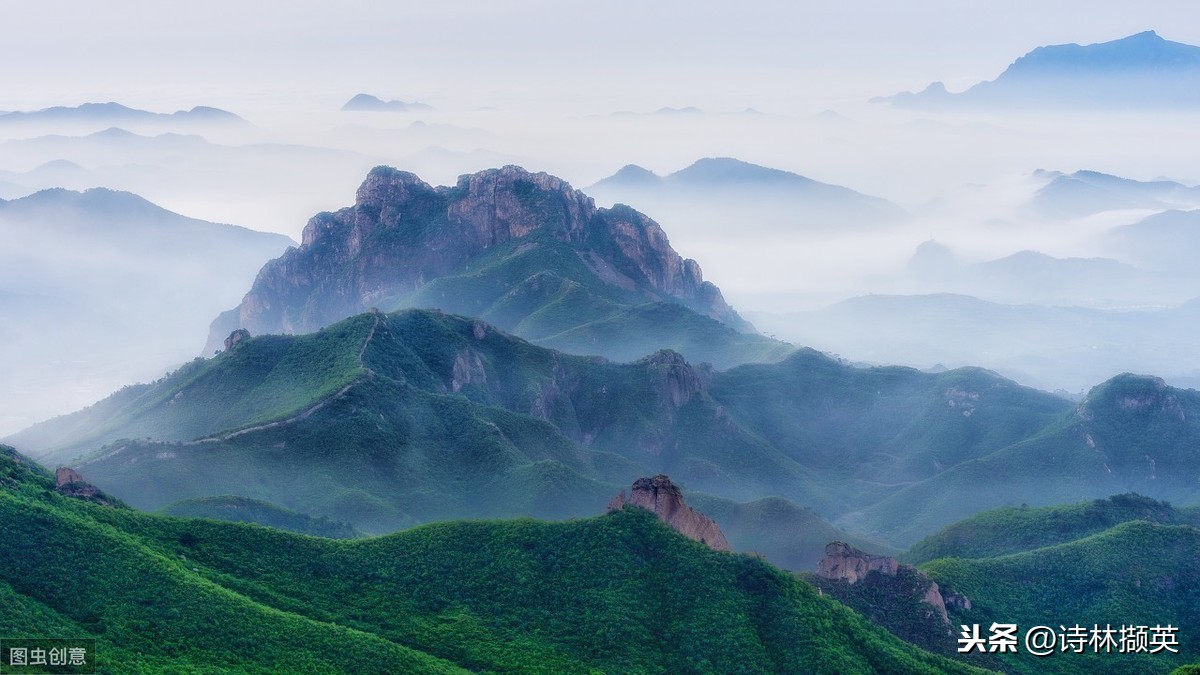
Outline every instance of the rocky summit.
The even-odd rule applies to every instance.
[[[681,489],[672,483],[668,476],[660,474],[653,477],[638,478],[633,484],[629,496],[623,491],[611,500],[606,511],[611,512],[619,510],[628,504],[651,511],[662,521],[688,538],[701,542],[713,550],[728,551],[733,550],[716,522],[685,504]]]
[[[902,568],[915,576],[922,592],[922,600],[933,608],[941,622],[948,623],[947,604],[962,609],[971,609],[970,599],[955,593],[943,593],[936,583],[911,566],[902,565],[893,557],[866,553],[844,542],[836,541],[826,545],[825,555],[818,565],[817,575],[822,578],[837,581],[842,581],[852,585],[866,579],[869,573],[876,572],[885,577],[896,577]]]
[[[358,190],[354,206],[315,215],[304,229],[301,245],[265,265],[240,305],[214,321],[208,347],[216,350],[233,329],[244,328],[254,334],[311,332],[340,319],[376,307],[386,311],[410,307],[427,307],[480,317],[529,339],[554,335],[598,321],[610,320],[624,310],[662,303],[686,309],[742,334],[753,330],[725,301],[718,287],[704,280],[698,263],[680,256],[671,246],[665,233],[653,220],[629,207],[597,208],[593,200],[557,177],[508,166],[461,177],[455,186],[432,187],[413,174],[388,167],[373,168]]]

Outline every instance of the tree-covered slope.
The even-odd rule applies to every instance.
[[[908,486],[894,494],[836,523],[851,530],[860,526],[869,537],[887,534],[896,545],[910,544],[948,524],[986,509],[1023,504],[1038,506],[1067,503],[1130,491],[1183,504],[1200,502],[1195,470],[1200,454],[1200,392],[1169,387],[1161,379],[1126,374],[1096,386],[1076,409],[1066,414],[1040,432],[989,455],[962,462],[940,474]]]
[[[482,321],[411,309],[393,314],[366,313],[303,336],[262,336],[245,340],[212,359],[195,361],[156,383],[124,389],[89,409],[31,428],[9,441],[48,462],[76,461],[88,479],[141,508],[155,509],[179,500],[230,494],[255,499],[379,532],[437,519],[526,515],[555,518],[590,514],[637,475],[667,473],[692,491],[741,502],[778,496],[830,520],[852,509],[865,508],[1035,435],[1069,411],[1070,403],[975,368],[930,375],[908,368],[856,368],[810,350],[800,350],[777,364],[755,364],[718,372],[665,350],[626,365],[551,351],[498,331]],[[781,565],[818,557],[825,542],[810,538],[784,542],[751,519],[732,518],[764,536],[753,548],[770,548]],[[975,485],[947,495],[965,509]],[[880,527],[871,539],[894,544],[892,532]],[[902,503],[884,517],[911,516]],[[946,522],[935,512],[927,534]]]
[[[1080,654],[1069,648],[1041,658],[1029,654],[1023,644],[1017,655],[999,655],[1012,673],[1068,673],[1091,672],[1140,674],[1167,671],[1194,659],[1198,645],[1193,628],[1200,619],[1200,530],[1190,525],[1160,524],[1138,518],[1069,542],[996,557],[980,558],[942,558],[924,563],[920,568],[941,584],[947,584],[971,599],[973,609],[951,613],[955,624],[978,624],[985,630],[994,622],[1019,625],[1023,632],[1033,626],[1048,626],[1060,634],[1077,625],[1084,626],[1089,637],[1093,626],[1116,628],[1119,646],[1121,626],[1176,627],[1177,653],[1158,648],[1157,653],[1119,653],[1119,649],[1098,652],[1089,645]],[[1052,516],[1047,514],[1047,526],[1052,528]]]
[[[93,504],[56,494],[51,476],[7,448],[0,449],[0,520],[5,523],[6,545],[0,549],[0,634],[95,636],[103,673],[183,671],[274,673],[349,672],[588,672],[635,673],[734,672],[890,673],[969,672],[967,667],[921,651],[894,638],[801,581],[753,557],[715,552],[672,531],[647,512],[632,507],[605,517],[555,524],[530,521],[451,523],[425,526],[382,538],[346,541],[309,537],[252,525],[165,517]]]
[[[916,564],[943,557],[966,558],[987,558],[1021,552],[1069,542],[1099,533],[1124,522],[1140,520],[1161,524],[1181,524],[1200,525],[1200,515],[1195,508],[1178,509],[1167,503],[1130,493],[1092,501],[1035,508],[1027,507],[1007,507],[983,512],[948,526],[916,543],[900,557],[907,562]]]
[[[219,495],[178,501],[163,508],[159,512],[165,515],[210,519],[258,524],[297,533],[334,538],[354,538],[362,534],[348,524],[289,510],[264,501],[229,495]]]
[[[975,458],[986,456],[1037,433],[1071,407],[1064,399],[1018,385],[991,372],[966,368],[933,375],[902,367],[855,368],[812,350],[802,349],[778,364],[751,364],[714,375],[710,391],[724,405],[732,419],[752,430],[778,450],[813,471],[831,491],[822,505],[839,513],[873,503]],[[887,542],[890,533],[882,532],[876,536]]]
[[[154,673],[176,670],[216,673],[236,670],[249,673],[310,672],[465,672],[451,664],[360,630],[314,619],[259,603],[202,576],[183,554],[169,555],[146,545],[135,529],[97,519],[157,519],[134,512],[93,505],[56,494],[52,477],[6,447],[0,447],[0,522],[4,523],[6,544],[0,552],[0,597],[5,598],[5,611],[0,614],[0,632],[7,636],[43,636],[96,637],[102,673]]]

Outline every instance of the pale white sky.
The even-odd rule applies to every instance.
[[[359,90],[432,101],[446,107],[552,105],[566,110],[649,109],[667,105],[738,109],[748,106],[783,112],[854,101],[943,80],[953,89],[996,76],[1013,58],[1040,44],[1105,41],[1152,28],[1170,40],[1200,44],[1200,3],[1184,0],[1142,3],[1066,0],[1035,3],[943,0],[898,3],[857,0],[806,2],[617,1],[586,3],[539,0],[412,2],[277,0],[192,2],[106,1],[5,2],[0,44],[5,86],[0,93],[0,110],[114,98],[145,107],[244,101],[250,107],[344,99]]]

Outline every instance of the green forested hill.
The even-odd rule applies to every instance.
[[[1094,387],[1081,404],[1026,439],[987,455],[962,462],[930,478],[912,483],[892,495],[838,522],[843,527],[862,530],[864,536],[887,536],[897,545],[911,544],[940,527],[983,510],[1026,503],[1034,506],[1061,504],[1131,491],[1185,505],[1200,502],[1200,484],[1195,475],[1200,456],[1200,391],[1174,388],[1154,377],[1123,374]]]
[[[627,365],[554,352],[504,334],[481,321],[416,310],[358,315],[306,336],[259,336],[211,359],[194,361],[157,383],[125,389],[90,408],[40,425],[10,439],[48,463],[84,456],[77,464],[86,478],[141,508],[156,509],[178,500],[228,495],[252,498],[379,533],[437,519],[526,515],[556,518],[595,514],[616,491],[640,475],[669,474],[691,491],[742,502],[774,497],[810,507],[818,521],[883,500],[915,482],[1016,443],[1058,418],[1071,404],[977,369],[931,374],[905,368],[856,368],[804,349],[776,364],[745,366],[722,372],[690,364],[675,352],[661,351]],[[746,546],[811,563],[827,542],[769,544],[762,539]],[[761,532],[757,517],[731,519],[730,536],[740,540],[737,520]]]
[[[1078,625],[1087,627],[1176,626],[1179,653],[1097,653],[1089,647],[1083,654],[1061,651],[1049,657],[1031,657],[1023,647],[1017,656],[1003,655],[1006,670],[1018,673],[1163,673],[1195,659],[1199,643],[1194,628],[1200,621],[1200,532],[1194,510],[1182,510],[1136,495],[1120,495],[1107,499],[1058,507],[1002,509],[985,513],[946,528],[913,547],[904,557],[922,562],[919,568],[939,583],[969,597],[973,608],[965,611],[951,607],[952,624],[979,624],[986,629],[993,622],[1018,624],[1024,630],[1038,624],[1058,630]]]
[[[165,515],[222,520],[238,522],[253,523],[297,533],[334,538],[354,538],[363,534],[348,524],[289,510],[264,501],[228,495],[219,495],[179,501],[165,507],[159,511]]]
[[[1180,509],[1166,503],[1131,493],[1086,502],[1045,507],[1009,507],[984,512],[948,526],[915,544],[900,557],[905,561],[916,564],[943,557],[966,558],[986,558],[1022,552],[1077,540],[1109,529],[1121,523],[1138,520],[1161,524],[1176,524],[1200,525],[1200,514],[1195,507]]]
[[[442,523],[369,540],[320,539],[251,525],[158,516],[58,496],[47,473],[5,447],[0,452],[0,520],[5,526],[5,546],[0,549],[0,634],[7,636],[65,635],[97,638],[102,672],[407,673],[461,672],[632,673],[892,673],[969,672],[969,668],[902,643],[799,580],[753,557],[715,552],[670,530],[647,512],[632,507],[604,517],[554,524],[531,521]]]
[[[921,568],[941,584],[947,584],[971,598],[974,608],[957,616],[958,622],[990,626],[992,622],[1013,623],[1027,627],[1042,625],[1054,628],[1075,626],[1177,626],[1179,655],[1163,651],[1156,655],[1140,653],[1060,653],[1038,659],[1025,653],[1005,658],[1015,672],[1058,673],[1098,672],[1139,674],[1165,671],[1194,659],[1199,647],[1194,628],[1200,621],[1200,531],[1188,525],[1161,525],[1136,519],[1072,542],[1000,557],[972,559],[944,558],[923,564]]]
[[[232,494],[380,533],[424,522],[467,517],[569,517],[595,514],[616,491],[640,475],[669,474],[689,491],[744,503],[776,496],[845,532],[892,547],[908,546],[939,528],[990,507],[1064,503],[1132,491],[1181,503],[1194,502],[1200,492],[1194,476],[1200,439],[1200,393],[1168,387],[1154,378],[1124,375],[1101,384],[1079,405],[1023,387],[981,369],[963,369],[935,374],[897,367],[856,368],[811,350],[799,350],[776,364],[751,364],[719,372],[664,350],[628,364],[546,350],[475,320],[429,311],[411,310],[392,314],[366,313],[305,336],[259,336],[209,360],[196,360],[156,383],[127,388],[83,411],[39,425],[9,439],[48,463],[84,456],[75,463],[87,479],[139,508],[156,509],[179,500]],[[730,536],[788,566],[819,556],[820,541],[798,547],[761,528],[762,518],[727,512]]]

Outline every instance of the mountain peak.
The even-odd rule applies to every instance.
[[[386,166],[372,168],[358,190],[354,206],[314,216],[305,227],[301,247],[266,265],[241,306],[212,326],[210,344],[215,350],[231,329],[244,326],[255,334],[311,331],[375,306],[387,311],[420,305],[483,318],[533,339],[569,333],[570,329],[615,317],[622,309],[657,303],[679,305],[742,332],[750,328],[725,302],[716,286],[704,281],[699,265],[678,255],[657,222],[627,206],[598,210],[593,199],[558,177],[510,165],[461,176],[454,186],[432,187],[413,173]],[[539,329],[520,322],[552,303],[553,314],[538,315]],[[678,318],[679,331],[688,322]]]
[[[621,182],[629,184],[636,184],[657,182],[660,178],[657,174],[643,167],[633,164],[628,164],[619,170],[607,180],[610,182]]]
[[[1152,30],[1142,32],[1106,42],[1084,45],[1074,43],[1040,46],[1018,58],[994,80],[981,82],[963,92],[951,94],[932,85],[920,93],[905,92],[872,100],[904,107],[922,108],[970,105],[1001,106],[1054,106],[1116,108],[1200,105],[1200,47],[1167,40]]]
[[[723,183],[744,181],[748,182],[763,181],[808,181],[804,177],[785,171],[766,167],[730,157],[709,157],[698,160],[691,165],[668,176],[668,180],[683,181],[698,183]]]
[[[210,123],[234,123],[247,124],[246,120],[231,112],[209,106],[195,106],[189,110],[181,110],[170,113],[160,113],[134,108],[115,102],[86,102],[76,106],[55,106],[37,110],[0,112],[0,122],[33,122],[38,121],[107,123],[195,121]]]
[[[359,93],[352,97],[341,107],[342,111],[398,112],[414,110],[429,110],[431,106],[415,101],[409,102],[398,100],[384,100],[376,96],[365,93]]]
[[[655,476],[638,478],[633,484],[628,498],[623,491],[610,502],[605,512],[613,512],[630,505],[651,511],[662,521],[678,532],[717,551],[733,551],[716,522],[691,508],[685,503],[681,489],[672,482],[668,476],[660,474]]]

